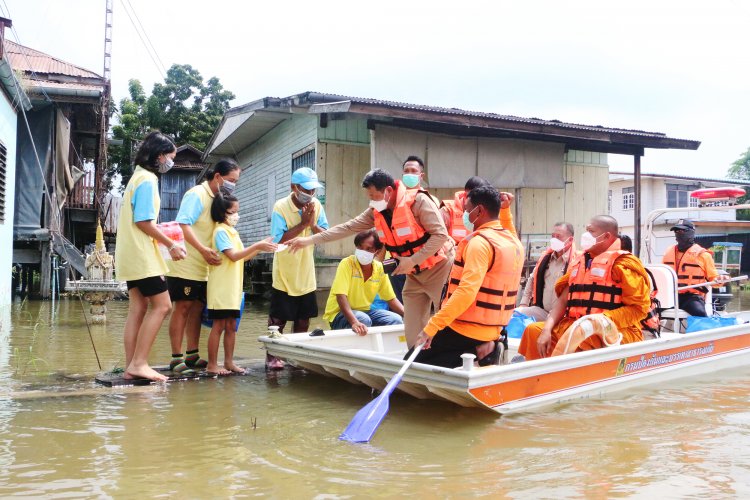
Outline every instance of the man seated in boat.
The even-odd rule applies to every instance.
[[[414,361],[450,368],[461,366],[461,355],[465,353],[475,354],[479,359],[488,358],[480,364],[497,362],[497,343],[502,329],[508,322],[515,306],[524,258],[524,251],[514,229],[510,209],[513,196],[508,193],[499,193],[493,186],[480,186],[470,191],[465,200],[463,222],[470,234],[459,243],[454,263],[451,268],[446,296],[440,308],[418,335],[417,342],[425,344]]]
[[[622,335],[622,344],[643,340],[640,321],[648,314],[650,306],[650,288],[648,276],[640,260],[629,252],[621,250],[617,222],[613,217],[600,215],[591,219],[580,241],[582,252],[576,254],[565,275],[559,279],[556,287],[559,293],[559,298],[545,322],[532,323],[525,330],[517,351],[528,360],[543,358],[551,354],[560,338],[576,320],[586,315],[602,313],[612,321]],[[577,351],[596,349],[604,346],[600,336],[590,336],[578,346]]]
[[[345,258],[339,264],[330,291],[325,310],[324,318],[334,330],[350,328],[359,335],[366,335],[370,326],[403,325],[403,306],[396,297],[390,281],[384,271],[382,263],[374,259],[377,249],[381,246],[375,230],[371,229],[357,234],[354,239],[355,254]],[[372,307],[376,295],[386,302],[390,310],[376,309]]]
[[[536,321],[544,321],[557,300],[557,295],[555,291],[555,282],[567,272],[570,258],[575,253],[574,236],[574,230],[572,224],[565,222],[558,222],[553,227],[549,247],[543,252],[526,284],[520,304],[517,310],[521,313],[531,317]]]
[[[670,247],[664,254],[662,262],[672,267],[676,271],[678,282],[678,288],[691,285],[695,285],[712,281],[722,282],[730,278],[718,273],[712,256],[709,251],[695,243],[695,228],[693,222],[687,219],[680,219],[677,224],[670,229],[675,234],[676,244]],[[680,308],[692,316],[707,316],[705,308],[705,296],[708,290],[705,286],[679,291],[678,298]]]

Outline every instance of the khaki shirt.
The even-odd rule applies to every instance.
[[[543,309],[549,312],[558,298],[555,292],[555,283],[564,273],[571,252],[567,250],[560,256],[553,252],[550,257],[544,277],[544,286],[542,299]],[[537,270],[536,266],[526,283],[521,303],[522,306],[530,306],[533,294],[534,280]]]

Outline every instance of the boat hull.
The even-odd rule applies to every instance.
[[[479,407],[505,414],[586,398],[602,397],[613,392],[711,373],[721,370],[745,365],[750,357],[750,323],[688,334],[664,334],[663,338],[532,361],[487,367],[475,367],[451,369],[416,363],[404,375],[399,390],[418,398],[442,399],[466,407]],[[322,337],[310,337],[306,334],[293,334],[274,339],[267,337],[260,338],[270,354],[284,359],[294,365],[323,375],[335,377],[381,390],[402,365],[406,346],[402,331],[395,327],[374,328],[366,337],[359,337],[348,331],[329,331]],[[516,346],[511,345],[511,355]]]

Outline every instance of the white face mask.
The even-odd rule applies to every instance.
[[[163,174],[169,171],[174,165],[174,163],[172,159],[168,157],[166,157],[165,162],[160,164],[159,165],[159,169],[158,169],[160,174]]]
[[[565,246],[565,242],[557,238],[552,237],[550,241],[550,248],[555,252],[559,252],[563,250]]]
[[[358,261],[362,265],[368,265],[372,263],[375,254],[361,249],[356,249],[354,254]]]
[[[296,190],[296,197],[300,204],[305,205],[306,205],[312,201],[313,197],[313,195],[298,190],[297,192]]]
[[[235,213],[227,215],[226,220],[226,221],[230,226],[235,227],[238,222],[240,217],[239,213]]]
[[[582,251],[588,251],[592,246],[596,244],[599,238],[600,237],[595,237],[588,231],[582,234],[580,242]]]
[[[387,209],[388,204],[384,199],[382,200],[371,200],[369,203],[369,207],[376,211],[381,212]]]

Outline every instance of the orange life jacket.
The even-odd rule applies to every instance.
[[[400,256],[407,257],[413,255],[420,250],[429,239],[431,235],[424,230],[417,222],[412,211],[412,207],[418,194],[423,193],[430,195],[426,191],[417,188],[413,189],[406,189],[404,184],[396,179],[395,186],[396,206],[393,210],[390,227],[383,215],[378,210],[373,210],[374,221],[378,236],[390,253],[396,257]],[[410,273],[413,273],[429,269],[446,258],[444,249],[441,247],[436,254],[429,257],[418,266],[414,267]]]
[[[449,216],[449,222],[448,233],[457,245],[459,243],[467,236],[468,232],[463,223],[464,204],[466,195],[465,196],[465,191],[457,191],[454,196],[454,200],[443,200],[443,206],[447,209]]]
[[[622,306],[622,287],[613,280],[611,273],[613,265],[618,257],[630,253],[620,249],[620,240],[618,239],[612,244],[608,250],[593,258],[587,270],[585,252],[577,256],[575,261],[570,263],[571,270],[568,281],[569,289],[568,294],[567,313],[568,317],[576,319],[589,314],[601,313],[607,310],[613,310]]]
[[[499,228],[484,228],[473,232],[459,243],[455,261],[451,269],[445,301],[455,292],[460,282],[464,267],[464,252],[471,239],[479,236],[489,242],[493,251],[492,257],[483,281],[473,304],[455,319],[466,322],[491,326],[504,326],[508,324],[515,306],[524,259],[524,250],[519,240],[507,230]]]
[[[677,246],[675,245],[669,248],[664,255],[663,259],[663,263],[674,268],[676,272],[678,281],[678,287],[693,285],[708,281],[704,271],[700,264],[699,256],[708,250],[694,243],[682,256],[677,262]],[[698,294],[702,296],[707,292],[700,288],[693,288],[681,291],[678,293],[691,293]]]
[[[529,305],[543,308],[543,288],[547,284],[543,283],[544,277],[549,260],[553,251],[551,248],[547,248],[537,261],[533,274],[532,287],[532,293]],[[566,273],[576,252],[575,248],[575,244],[571,244],[571,246],[568,250],[569,254],[568,260],[563,269],[563,275]],[[540,273],[542,277],[542,281],[539,281]]]

